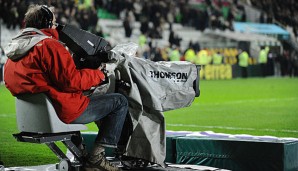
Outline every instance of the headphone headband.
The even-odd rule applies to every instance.
[[[41,8],[42,11],[45,15],[46,16],[45,27],[50,28],[52,27],[53,23],[52,24],[54,14],[53,13],[46,5],[42,5]]]

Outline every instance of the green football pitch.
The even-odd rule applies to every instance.
[[[217,80],[211,81],[201,80],[200,85],[201,93],[200,97],[196,98],[190,107],[165,112],[166,129],[180,131],[184,130],[191,131],[213,131],[217,133],[242,134],[259,135],[267,135],[279,137],[293,137],[298,138],[298,78],[249,78],[247,79]],[[46,145],[35,144],[18,142],[13,138],[12,134],[17,132],[14,99],[3,85],[0,88],[0,159],[6,167],[17,166],[37,165],[55,163],[59,160],[57,158]],[[96,131],[95,124],[88,124],[88,131]],[[57,144],[63,149],[65,149],[62,144]]]

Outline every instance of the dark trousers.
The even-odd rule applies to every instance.
[[[267,64],[266,63],[262,63],[261,66],[261,68],[262,76],[265,77],[267,76]]]
[[[97,124],[99,131],[95,141],[99,144],[103,146],[116,148],[122,131],[123,126],[128,110],[128,102],[125,96],[121,94],[115,93],[100,95],[92,95],[90,98],[90,102],[87,108],[76,120],[71,123],[74,124],[87,124],[93,122]]]
[[[241,74],[242,78],[247,78],[248,74],[247,69],[247,67],[241,67]]]

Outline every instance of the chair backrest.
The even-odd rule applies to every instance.
[[[58,117],[52,104],[49,98],[43,93],[37,94],[29,94],[18,96],[16,99],[16,111],[17,123],[19,131],[23,132],[42,133],[51,133],[68,132],[84,130],[88,128],[82,124],[66,124],[61,121]]]

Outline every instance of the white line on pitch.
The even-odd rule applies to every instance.
[[[180,127],[194,127],[201,128],[218,129],[235,130],[241,130],[254,131],[258,131],[275,132],[281,132],[294,133],[298,133],[298,130],[289,130],[283,129],[279,130],[273,129],[262,129],[248,128],[234,127],[218,126],[205,126],[195,125],[179,124],[167,124],[167,126]]]
[[[16,114],[14,113],[10,113],[12,114],[0,114],[0,119],[1,117],[4,118],[15,118],[16,116]]]
[[[293,101],[298,100],[298,98],[294,97],[290,98],[276,98],[262,99],[252,100],[254,99],[248,100],[237,100],[233,101],[219,102],[202,103],[195,103],[191,105],[214,105],[231,104],[238,104],[252,102],[258,102],[256,103],[265,102],[274,102],[279,101],[277,102],[284,101]]]

